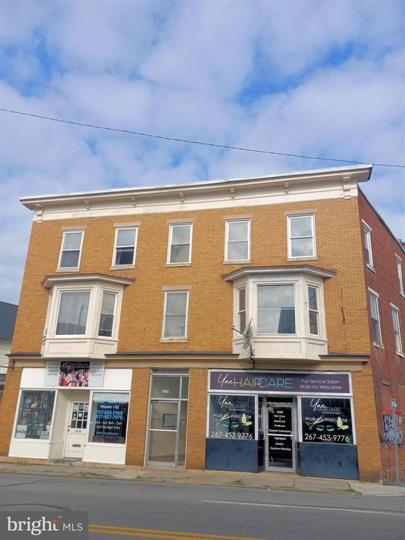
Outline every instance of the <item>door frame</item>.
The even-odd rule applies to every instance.
[[[298,438],[297,425],[297,413],[298,409],[297,404],[297,396],[277,395],[265,395],[262,405],[262,410],[263,434],[265,439],[264,450],[264,470],[267,472],[284,472],[297,473],[297,442]],[[282,400],[287,398],[288,399],[292,399],[291,403],[286,403],[285,406],[291,409],[291,413],[292,433],[291,437],[292,441],[292,467],[275,467],[269,466],[269,441],[268,439],[269,433],[268,414],[267,403],[273,401],[278,401],[282,402]]]

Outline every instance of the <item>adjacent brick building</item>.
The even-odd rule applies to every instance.
[[[33,212],[33,224],[6,387],[0,410],[0,455],[44,459],[79,459],[83,461],[251,471],[276,470],[309,475],[370,480],[393,479],[395,459],[392,445],[399,415],[386,416],[395,405],[404,408],[404,364],[401,327],[403,296],[399,288],[403,250],[365,198],[357,185],[371,177],[370,165],[262,177],[151,188],[141,188],[22,198],[22,203]],[[375,344],[376,320],[370,319],[369,288],[377,294],[382,342]]]

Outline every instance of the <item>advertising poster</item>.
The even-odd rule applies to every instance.
[[[245,440],[255,440],[255,396],[219,395],[210,395],[210,409],[209,438]]]
[[[61,387],[78,388],[89,387],[89,372],[90,362],[61,362],[59,372],[59,379],[58,386]]]
[[[107,400],[97,402],[93,405],[96,409],[94,424],[94,433],[92,441],[97,442],[123,444],[125,443],[126,428],[128,409],[128,403]]]
[[[309,442],[326,443],[353,444],[353,430],[351,412],[350,399],[347,399],[315,397],[316,398],[302,398],[301,403],[303,442]]]

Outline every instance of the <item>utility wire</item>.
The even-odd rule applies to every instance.
[[[274,155],[313,160],[319,160],[328,161],[351,164],[364,164],[364,162],[359,161],[315,156],[303,155],[291,153],[279,152],[268,150],[233,146],[213,143],[189,139],[170,137],[143,132],[84,123],[53,117],[9,109],[0,108],[0,111],[13,114],[72,125],[128,134],[157,139],[176,142],[199,145],[223,149]],[[405,168],[405,164],[371,163],[376,167]]]

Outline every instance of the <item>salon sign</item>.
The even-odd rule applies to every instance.
[[[254,392],[274,394],[280,393],[293,395],[296,394],[328,394],[351,395],[351,387],[350,374],[346,373],[312,372],[308,373],[286,372],[250,371],[216,371],[212,370],[209,376],[209,387],[210,391],[220,391],[240,393],[247,392]]]

